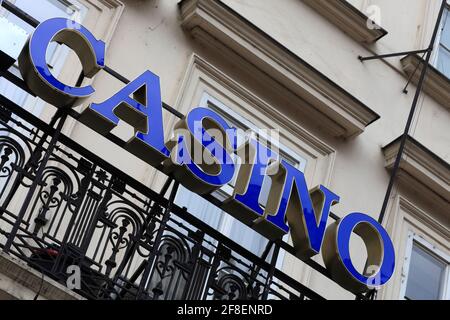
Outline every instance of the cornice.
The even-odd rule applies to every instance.
[[[450,81],[447,77],[434,67],[431,65],[429,65],[426,78],[424,84],[424,92],[434,99],[439,103],[446,109],[450,110]],[[409,55],[401,60],[402,67],[407,76],[410,77],[414,74],[412,78],[412,83],[417,84],[418,83],[420,76],[422,70],[425,62],[422,58],[417,55]]]
[[[450,207],[450,164],[425,147],[412,137],[408,137],[400,164],[400,174],[403,174],[401,181],[405,184],[410,185],[416,185],[417,182],[427,190],[432,192],[437,195],[441,199],[445,207]],[[393,168],[395,160],[399,150],[400,144],[400,137],[383,148],[383,152],[385,157],[385,166],[389,171]],[[427,197],[426,193],[422,196]]]
[[[359,42],[368,43],[374,43],[389,33],[352,5],[347,0],[303,0],[303,2],[307,4],[355,40]]]
[[[205,45],[214,46],[215,41],[229,49],[248,62],[292,92],[318,111],[319,116],[315,116],[314,120],[321,124],[328,121],[333,136],[348,137],[362,133],[367,126],[379,118],[378,114],[296,55],[219,0],[182,0],[179,4],[183,28],[189,32],[196,39],[200,41]]]

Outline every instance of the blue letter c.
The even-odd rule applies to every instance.
[[[53,41],[66,45],[76,52],[81,62],[83,69],[83,74],[87,77],[93,77],[100,69],[104,67],[105,47],[105,43],[95,38],[90,31],[81,25],[73,21],[63,18],[53,18],[41,23],[35,30],[28,40],[19,57],[19,66],[22,76],[29,87],[33,92],[44,100],[58,107],[64,107],[74,104],[78,98],[82,98],[87,97],[95,91],[93,87],[89,85],[84,87],[72,87],[61,82],[53,76],[47,64],[46,55],[49,44]]]

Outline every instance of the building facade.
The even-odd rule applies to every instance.
[[[65,84],[92,84],[96,92],[61,118],[55,107],[34,96],[21,79],[17,63],[5,64],[0,81],[1,103],[1,230],[2,264],[0,287],[3,298],[88,299],[377,299],[450,299],[450,3],[443,7],[441,0],[277,0],[4,0],[0,12],[0,49],[16,60],[35,24],[58,16],[78,21],[106,44],[106,68],[91,79],[80,77],[82,70],[78,57],[68,48],[54,44],[47,51],[47,62],[52,73]],[[199,106],[214,110],[235,127],[245,130],[278,129],[279,138],[278,150],[281,158],[304,173],[308,186],[323,185],[342,197],[340,203],[332,207],[332,219],[338,220],[353,212],[363,212],[380,221],[391,237],[396,255],[395,271],[389,282],[378,290],[356,295],[333,282],[320,255],[303,260],[296,257],[289,235],[272,242],[228,214],[221,204],[231,195],[235,182],[203,197],[183,187],[161,170],[132,154],[123,143],[135,134],[133,128],[123,121],[109,133],[99,134],[81,122],[79,117],[90,104],[104,101],[147,69],[159,76],[166,141],[178,119]],[[442,15],[427,73],[403,150],[401,140],[427,52],[409,53],[429,47],[438,16]],[[351,243],[351,257],[357,269],[363,271],[368,254],[365,243],[355,235]],[[383,217],[379,217],[399,149],[402,154]],[[81,266],[81,285],[71,278],[70,266]],[[407,51],[405,55],[369,60],[360,58]]]

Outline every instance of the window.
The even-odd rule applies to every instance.
[[[241,245],[256,255],[261,256],[268,242],[267,239],[252,229],[207,201],[198,195],[181,186],[174,202],[179,206],[187,208],[189,212]],[[200,105],[210,108],[221,115],[230,125],[235,127],[244,131],[250,130],[254,132],[258,132],[257,128],[254,124],[240,116],[232,110],[217,100],[204,93]],[[304,171],[306,164],[306,160],[288,148],[282,145],[277,145],[278,150],[280,157],[299,169],[299,170]],[[223,200],[231,195],[233,191],[234,179],[229,184],[214,192],[213,195],[220,200]],[[265,203],[270,189],[270,179],[266,179],[263,185],[262,192],[259,201],[263,207]],[[284,251],[280,251],[277,267],[279,267],[283,259]],[[237,139],[241,141],[244,139]]]
[[[40,22],[55,17],[62,17],[69,18],[81,23],[88,10],[78,2],[74,0],[12,0],[13,4]],[[17,59],[29,35],[33,32],[34,28],[10,12],[0,6],[0,50],[4,51],[17,60]],[[45,102],[38,98],[34,97],[2,77],[0,77],[0,94],[4,96],[33,114],[39,116],[44,108]],[[70,51],[68,47],[52,43],[47,50],[47,62],[52,73],[57,77],[62,70],[67,57]],[[18,64],[16,60],[14,65],[10,67],[9,71],[17,76],[21,78]],[[0,190],[3,190],[5,184],[9,178],[5,176],[0,178]],[[15,128],[20,132],[26,133],[21,127]],[[4,155],[4,150],[0,150],[0,155]],[[23,126],[27,124],[22,121]],[[15,126],[12,122],[10,125]]]
[[[406,280],[403,285],[403,298],[409,300],[450,300],[450,257],[446,254],[437,249],[423,239],[412,234],[409,236],[408,254],[405,261],[405,266],[403,276]]]
[[[445,10],[443,17],[441,32],[438,51],[437,53],[436,68],[449,78],[450,78],[450,5]]]
[[[87,12],[87,8],[82,5],[77,1],[73,0],[16,0],[12,3],[39,21],[43,21],[51,18],[58,17],[69,18],[78,22],[82,22]],[[12,53],[14,58],[17,58],[27,38],[32,32],[35,29],[8,11],[2,9],[0,12],[0,48],[7,49],[10,54]],[[43,101],[29,95],[24,91],[0,77],[0,93],[16,103],[37,115],[39,115],[44,105]],[[65,61],[69,53],[70,49],[64,46],[52,42],[47,51],[47,61],[50,69],[54,76],[58,76],[62,69]],[[17,61],[10,69],[10,71],[20,77]]]

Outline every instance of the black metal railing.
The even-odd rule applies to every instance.
[[[110,165],[62,134],[55,140],[58,131],[0,95],[0,247],[6,252],[17,257],[57,281],[66,284],[68,266],[79,266],[81,273],[81,289],[75,290],[87,298],[96,299],[288,299],[296,298],[321,299],[320,296],[275,268],[275,261],[266,262],[219,233],[190,214],[186,210],[175,205],[173,200],[177,191],[177,183],[169,178],[159,194],[154,192]]]
[[[60,132],[67,116],[78,119],[79,114],[72,109],[58,110],[50,123],[46,123],[0,94],[0,249],[21,259],[34,268],[65,285],[69,279],[68,267],[75,266],[80,268],[81,288],[74,290],[89,299],[249,299],[256,300],[279,299],[324,299],[321,296],[289,276],[276,267],[278,253],[282,250],[295,255],[293,247],[282,241],[270,242],[262,256],[257,256],[174,203],[179,184],[169,176],[161,192],[156,192],[121,171]],[[39,22],[5,0],[2,6],[31,25],[36,26]],[[23,80],[8,71],[0,71],[0,76],[33,96]],[[331,278],[325,267],[310,259],[305,259],[304,263],[326,277]],[[126,84],[129,80],[107,66],[104,71]],[[184,116],[164,103],[163,108],[178,118]],[[121,146],[122,142],[111,134],[105,137],[112,143]],[[374,291],[367,296],[357,295],[357,299],[373,299]],[[205,196],[206,200],[220,206],[216,198]]]

